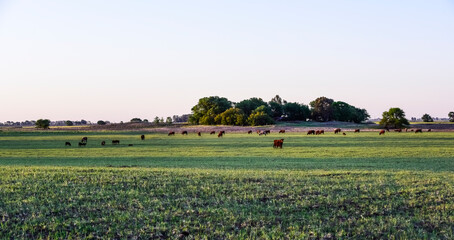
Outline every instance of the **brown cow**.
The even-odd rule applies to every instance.
[[[266,136],[267,135],[266,131],[263,131],[259,133],[259,136],[264,135]]]
[[[188,132],[186,131],[182,131],[181,134],[184,135],[188,135]]]
[[[222,132],[219,132],[218,134],[218,138],[223,136]]]
[[[324,134],[324,130],[320,130],[320,134]]]
[[[175,132],[172,131],[168,133],[168,136],[175,135]]]
[[[85,142],[80,142],[78,143],[79,147],[84,146],[86,146],[87,143]]]
[[[201,136],[201,132],[196,133],[199,135],[197,136]]]
[[[141,140],[144,140],[145,139],[145,135],[141,135]]]
[[[273,148],[280,148],[282,149],[284,139],[280,139],[278,140],[274,140]]]
[[[338,128],[334,130],[335,135],[336,134],[341,132],[341,130],[342,129]]]
[[[312,135],[310,134],[315,135],[315,130],[309,130],[308,132],[307,130],[307,135]]]
[[[381,130],[379,133],[379,135],[384,135],[385,134],[385,130]]]
[[[252,130],[250,130],[249,129],[248,134],[252,134]]]
[[[211,135],[215,134],[215,131],[211,131],[210,134]]]
[[[285,129],[284,131],[283,129],[278,132],[280,133],[285,133]]]
[[[431,132],[431,129],[428,129],[428,132]]]
[[[422,133],[422,129],[417,129],[416,128],[415,133],[419,133],[417,132]]]
[[[270,134],[270,130],[265,130],[264,133],[266,134]]]
[[[71,146],[71,143],[69,142],[65,142],[65,146]]]
[[[395,132],[402,132],[402,129],[394,129]]]
[[[345,137],[346,133],[345,132],[342,133]]]
[[[101,144],[103,147],[105,145],[105,141],[102,141]]]
[[[120,144],[120,140],[112,140],[112,144],[115,145]]]
[[[354,133],[360,133],[360,129],[355,129]]]

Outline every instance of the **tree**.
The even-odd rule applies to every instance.
[[[265,112],[266,106],[262,105],[254,110],[250,115],[247,120],[247,121],[251,126],[264,125],[273,124],[274,122],[272,118]]]
[[[405,114],[403,110],[399,108],[391,108],[387,111],[383,112],[382,117],[382,118],[379,124],[386,128],[392,127],[393,128],[402,128],[406,125],[410,125],[407,119],[405,118]]]
[[[86,125],[87,123],[87,121],[83,119],[80,121],[82,125]]]
[[[298,120],[302,121],[306,121],[310,116],[311,113],[309,108],[307,105],[301,104],[294,102],[288,102],[290,103],[286,103],[283,107],[283,111],[285,115],[285,120],[294,121]]]
[[[231,125],[242,126],[246,124],[246,116],[242,110],[237,108],[230,108],[222,113],[218,115],[217,115],[215,119],[216,123],[224,125]]]
[[[449,112],[448,114],[449,120],[450,122],[454,122],[454,112]]]
[[[143,121],[139,118],[133,118],[129,121],[132,123],[140,123]]]
[[[100,120],[96,122],[98,123],[96,124],[101,125],[106,125],[106,122],[102,120]]]
[[[147,119],[143,119],[142,122],[147,123],[150,121]]]
[[[335,100],[324,97],[320,97],[309,103],[312,108],[312,119],[316,121],[324,122],[333,120],[333,110],[332,105],[334,101]]]
[[[166,124],[172,124],[172,122],[173,122],[171,117],[167,117],[166,120]]]
[[[154,124],[159,124],[160,122],[160,118],[157,116],[156,116],[153,121]]]
[[[247,99],[235,104],[235,107],[242,110],[244,113],[245,114],[248,116],[256,109],[261,106],[265,106],[265,110],[264,111],[269,115],[271,115],[271,110],[266,102],[265,102],[260,98],[252,97],[254,98]]]
[[[48,119],[38,119],[35,124],[36,128],[39,128],[48,129],[50,125],[50,120]]]
[[[283,105],[287,103],[288,102],[284,100],[278,95],[276,95],[276,96],[272,98],[270,102],[268,104],[270,108],[272,118],[279,119],[284,113],[283,109]]]
[[[365,109],[360,109],[341,101],[337,101],[332,104],[333,112],[333,119],[337,121],[351,122],[360,123],[363,121],[367,120],[370,116],[369,115]]]
[[[68,120],[66,121],[65,122],[66,126],[73,126],[74,124],[72,121]]]
[[[232,107],[232,103],[226,98],[215,96],[208,97],[200,98],[198,104],[191,109],[193,114],[189,118],[189,122],[193,124],[211,125],[215,125],[215,117],[228,109]]]
[[[432,117],[428,114],[427,113],[425,114],[420,118],[424,121],[422,122],[433,122],[434,121]]]

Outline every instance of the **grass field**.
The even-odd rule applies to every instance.
[[[1,132],[0,137],[0,239],[8,238],[139,238],[236,239],[240,238],[279,239],[323,238],[328,239],[363,238],[402,239],[454,239],[454,133],[388,133],[379,137],[377,132],[349,133],[345,136],[328,133],[322,136],[309,136],[299,133],[273,134],[266,136],[227,133],[223,138],[206,134],[201,137],[195,135],[170,137],[162,134],[146,134],[146,141],[141,141],[138,132]],[[284,149],[272,149],[273,139],[284,138]],[[76,143],[84,136],[88,136],[88,146],[78,148]],[[119,139],[121,143],[118,147],[110,144],[111,139]],[[64,147],[65,141],[70,141],[73,147]],[[100,141],[107,141],[107,146],[101,146]]]

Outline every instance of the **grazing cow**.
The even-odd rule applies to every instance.
[[[308,132],[307,130],[307,135],[312,135],[310,134],[315,135],[315,130],[309,130]]]
[[[338,128],[334,130],[335,135],[336,134],[341,132],[341,130],[342,129]]]
[[[285,130],[280,130],[279,133],[285,133]]]
[[[318,130],[314,133],[317,135],[319,135],[324,134],[324,130]]]
[[[201,132],[196,133],[199,135],[197,136],[201,136]]]
[[[101,144],[103,146],[105,146],[106,142],[105,144],[105,141],[102,141]]]
[[[85,142],[80,142],[78,143],[79,147],[84,146],[86,146],[87,143]]]
[[[282,149],[284,139],[280,139],[278,140],[274,140],[273,148],[280,148]]]
[[[381,130],[379,133],[379,135],[384,135],[385,134],[385,130]]]
[[[270,134],[270,130],[265,130],[265,132],[264,130],[265,134]]]
[[[141,135],[141,140],[144,140],[145,139],[145,135]]]
[[[345,132],[342,133],[345,137],[346,133]]]
[[[252,134],[252,130],[250,130],[249,129],[248,134]]]
[[[402,132],[402,129],[394,129],[395,132]]]
[[[324,134],[324,130],[320,130],[320,134]]]
[[[71,143],[69,142],[65,142],[65,146],[71,146]]]
[[[184,135],[188,135],[188,132],[186,131],[182,131],[181,134]]]
[[[211,131],[210,134],[211,135],[215,134],[215,131]]]
[[[431,129],[428,129],[428,132],[431,132]]]
[[[112,140],[112,144],[115,145],[120,144],[120,140]]]
[[[87,137],[83,137],[81,140],[81,142],[87,142],[88,137],[87,139]]]
[[[175,135],[175,132],[172,131],[168,133],[168,136]]]
[[[263,132],[259,132],[259,136],[264,135],[266,136],[267,135],[266,131],[261,131]]]
[[[417,132],[422,133],[422,129],[417,129],[416,128],[415,133],[419,133]]]
[[[218,138],[223,136],[222,132],[219,132],[218,134]]]
[[[360,129],[355,129],[354,133],[360,133]]]

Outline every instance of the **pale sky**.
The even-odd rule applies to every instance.
[[[425,113],[438,117],[447,117],[448,112],[454,111],[454,0],[409,1],[266,1],[262,0],[252,1],[72,1],[0,1],[0,122],[31,120],[46,118],[53,120],[128,121],[134,117],[152,119],[156,116],[163,117],[188,113],[200,98],[215,95],[238,101],[252,97],[260,97],[267,101],[277,94],[288,101],[294,101],[306,104],[318,97],[324,96],[366,109],[374,119],[391,107],[401,107],[408,117],[420,117]]]

